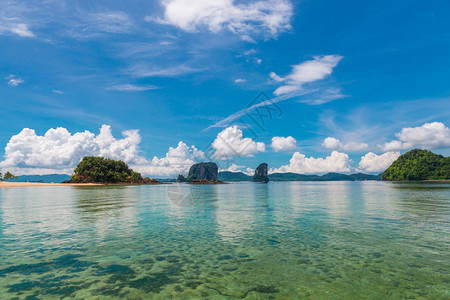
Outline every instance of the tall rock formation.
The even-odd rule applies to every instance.
[[[265,183],[269,182],[268,173],[268,167],[267,163],[262,163],[256,168],[255,173],[253,177],[253,182],[260,182]]]
[[[177,182],[179,183],[183,182],[187,182],[187,179],[182,175],[178,175]]]
[[[190,167],[188,177],[187,176],[187,181],[200,180],[217,181],[218,179],[218,168],[217,164],[212,162],[207,162],[209,163],[197,163]]]

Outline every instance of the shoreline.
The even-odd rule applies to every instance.
[[[53,186],[107,186],[112,186],[145,185],[159,185],[168,184],[166,183],[147,183],[147,184],[119,183],[114,184],[110,183],[48,183],[26,182],[0,182],[0,188],[5,187],[5,188],[12,187],[32,187]]]
[[[50,186],[99,186],[104,184],[94,183],[69,183],[71,184],[63,183],[48,183],[28,182],[0,182],[0,188],[3,187],[29,187]]]
[[[108,183],[49,183],[27,182],[0,182],[0,188],[19,187],[32,187],[55,186],[77,186],[82,187],[82,186],[86,187],[93,186],[111,186],[144,185],[159,185],[172,184],[167,182],[148,184],[136,184],[118,183],[114,184]],[[380,182],[450,182],[450,180],[443,179],[445,180],[433,180],[411,181],[377,181]],[[232,181],[228,182],[202,182],[188,183],[186,184],[201,185],[227,184],[230,184]],[[273,181],[276,182],[315,182],[313,181],[297,181]],[[315,181],[318,182],[327,182],[325,181]],[[337,182],[343,182],[342,180]],[[235,182],[240,182],[239,180]]]

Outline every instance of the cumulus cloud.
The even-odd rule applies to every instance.
[[[234,0],[217,0],[213,1],[203,0],[166,0],[161,2],[165,9],[163,18],[146,17],[146,21],[155,21],[176,26],[183,30],[190,32],[194,32],[202,27],[206,27],[211,31],[215,33],[225,29],[241,36],[242,39],[250,42],[254,42],[252,35],[259,35],[261,33],[267,37],[275,37],[282,32],[291,29],[290,20],[293,13],[293,4],[288,0],[267,0],[253,1],[248,4],[241,3],[236,4]]]
[[[416,127],[403,128],[400,133],[395,134],[398,140],[393,140],[382,145],[377,146],[383,151],[393,151],[413,148],[416,147],[427,149],[446,148],[450,148],[450,129],[440,122],[434,122],[432,123],[426,123],[422,126]]]
[[[225,169],[221,169],[218,171],[224,171],[237,172],[241,172],[245,174],[251,176],[249,175],[254,175],[255,170],[247,167],[246,166],[242,166],[234,164],[232,164],[232,165]]]
[[[5,148],[5,157],[4,161],[0,162],[0,167],[4,167],[22,168],[26,170],[35,169],[35,173],[42,173],[42,170],[47,170],[51,173],[70,173],[80,160],[85,156],[100,156],[124,161],[128,163],[140,163],[145,162],[144,158],[140,156],[138,146],[141,140],[138,130],[129,130],[121,132],[125,138],[117,139],[112,136],[111,129],[109,125],[102,125],[100,132],[97,136],[89,131],[79,132],[72,135],[66,128],[59,127],[55,129],[49,129],[43,136],[37,135],[34,129],[25,128],[18,134],[11,137]]]
[[[213,158],[221,160],[226,160],[238,156],[244,156],[248,157],[260,152],[265,152],[265,144],[261,142],[256,142],[249,138],[243,138],[243,133],[241,129],[239,129],[237,125],[235,125],[225,129],[217,135],[217,137],[211,145],[215,152]]]
[[[12,87],[15,87],[19,85],[24,83],[24,80],[15,76],[15,75],[12,74],[5,78],[9,81],[8,82],[7,84]]]
[[[298,152],[295,152],[291,159],[289,164],[282,166],[279,168],[271,169],[269,173],[283,173],[290,172],[302,174],[316,174],[332,172],[337,172],[346,173],[351,171],[351,161],[348,155],[344,153],[333,151],[329,157],[323,158],[306,157],[305,155]]]
[[[135,85],[131,84],[124,84],[122,85],[116,85],[107,87],[108,90],[111,90],[125,92],[136,92],[145,91],[149,90],[158,89],[158,87],[150,85],[140,86]]]
[[[273,137],[271,146],[272,148],[275,152],[286,151],[291,150],[296,148],[296,140],[291,136],[287,136],[289,137]]]
[[[189,146],[180,140],[176,148],[170,147],[165,157],[159,158],[155,156],[152,160],[140,165],[132,166],[134,170],[142,173],[148,175],[162,177],[173,177],[180,174],[187,175],[189,168],[195,163],[205,158],[204,152],[199,150],[194,146]]]
[[[365,155],[361,157],[361,160],[359,164],[359,169],[365,172],[380,172],[385,170],[400,156],[400,152],[388,152],[381,155],[377,155],[377,154],[370,152]]]
[[[328,149],[336,150],[351,151],[359,151],[368,149],[368,145],[367,143],[363,143],[353,142],[343,143],[338,139],[332,137],[328,137],[323,141],[322,146]]]
[[[325,55],[323,56],[315,56],[313,60],[303,62],[297,65],[292,66],[292,72],[286,76],[282,77],[273,72],[270,73],[270,77],[276,82],[285,83],[274,91],[275,96],[290,93],[302,89],[303,84],[323,79],[327,76],[331,74],[334,69],[343,57],[338,55]]]

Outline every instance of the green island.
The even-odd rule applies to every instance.
[[[163,184],[160,181],[146,177],[142,177],[140,173],[133,171],[125,162],[101,157],[88,156],[83,158],[74,171],[74,175],[72,175],[71,179],[63,182],[64,183],[91,183],[114,184]]]
[[[450,180],[450,157],[445,157],[426,150],[418,149],[414,149],[402,155],[395,161],[392,164],[388,169],[383,172],[382,176],[382,180],[387,181],[409,181],[432,180]]]

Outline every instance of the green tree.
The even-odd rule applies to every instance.
[[[1,172],[0,175],[0,181],[6,181],[10,179],[15,179],[19,178],[8,171],[3,177]]]

